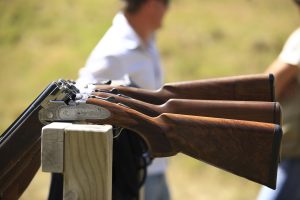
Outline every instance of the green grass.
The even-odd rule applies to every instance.
[[[275,59],[288,35],[298,26],[300,17],[298,11],[291,1],[282,0],[173,0],[163,28],[158,35],[158,45],[161,51],[165,72],[166,82],[171,82],[242,74],[261,73]],[[90,52],[109,26],[114,15],[121,6],[120,1],[78,0],[57,0],[49,1],[29,0],[25,2],[20,0],[0,0],[0,122],[0,133],[4,130],[25,108],[41,91],[48,83],[59,78],[76,79],[79,68],[83,66]],[[249,199],[255,198],[259,185],[253,183],[221,171],[202,163],[180,156],[171,159],[170,166],[168,173],[171,188],[174,199]],[[35,181],[36,185],[22,199],[42,199],[36,191],[47,191],[47,184],[46,177]]]
[[[206,77],[253,73],[263,71],[264,69],[278,53],[283,43],[287,36],[297,25],[299,17],[296,9],[291,2],[280,0],[269,1],[239,0],[207,1],[176,1],[171,10],[166,22],[166,29],[162,30],[161,41],[162,55],[166,55],[165,62],[168,74],[167,79],[172,81],[180,79],[196,79],[200,77]]]

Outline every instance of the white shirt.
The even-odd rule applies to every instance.
[[[105,80],[115,80],[118,82],[130,83],[132,82],[138,86],[147,89],[158,89],[163,85],[162,76],[162,71],[159,54],[155,44],[154,37],[149,41],[147,46],[144,45],[137,34],[129,24],[126,18],[122,12],[119,12],[113,20],[113,24],[93,50],[84,67],[80,69],[77,84],[82,85],[90,83],[96,83]],[[152,174],[163,173],[166,168],[167,162],[165,158],[158,158],[153,160],[153,163],[148,168],[148,174]]]
[[[123,13],[121,12],[114,17],[113,24],[94,49],[87,61],[85,67],[80,70],[78,82],[81,83],[93,83],[105,80],[122,80],[126,82],[130,80],[140,87],[147,89],[159,89],[162,85],[162,71],[159,54],[155,45],[154,38],[151,39],[146,47],[142,42],[136,33],[129,24]]]
[[[279,59],[289,64],[293,65],[300,66],[300,28],[299,28],[293,32],[288,39],[285,44],[282,51],[279,56]]]

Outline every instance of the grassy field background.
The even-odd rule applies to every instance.
[[[170,82],[245,74],[260,73],[275,59],[288,35],[299,25],[298,11],[290,0],[173,0],[163,28],[158,35],[158,43],[162,56],[165,72],[166,82]],[[76,79],[79,68],[83,66],[90,52],[109,26],[113,17],[122,5],[118,0],[113,1],[87,0],[54,0],[50,1],[30,0],[25,1],[19,0],[0,0],[0,132],[4,131],[7,126],[24,110],[48,83],[59,78]],[[181,155],[170,159],[168,178],[172,195],[174,200],[189,199],[240,200],[255,199],[260,186],[256,184]],[[23,196],[22,200],[45,199],[48,191],[48,175],[40,172],[30,187]]]

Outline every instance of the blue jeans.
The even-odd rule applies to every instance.
[[[280,164],[278,169],[277,180],[276,190],[268,189],[270,188],[264,187],[262,188],[258,197],[257,200],[300,200],[300,159],[285,159],[287,160],[282,160]]]
[[[156,175],[148,175],[145,182],[145,200],[169,200],[170,198],[170,196],[166,181],[165,175],[163,174],[160,174]]]

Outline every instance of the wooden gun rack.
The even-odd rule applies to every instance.
[[[112,147],[113,141],[112,126],[108,125],[90,125],[82,124],[60,123],[52,123],[42,128],[42,163],[42,171],[54,173],[63,173],[64,177],[63,190],[63,199],[66,200],[84,199],[105,200],[112,200]]]

